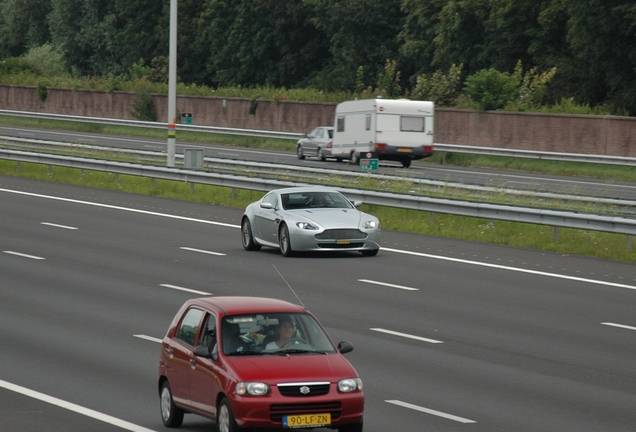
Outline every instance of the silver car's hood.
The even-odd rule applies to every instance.
[[[341,228],[358,228],[364,214],[354,209],[307,209],[294,212],[299,217],[304,218],[321,226],[328,229]],[[369,215],[367,215],[368,219],[374,219]]]

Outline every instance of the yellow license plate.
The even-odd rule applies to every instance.
[[[318,427],[326,426],[331,424],[331,417],[330,413],[325,413],[323,414],[292,415],[283,416],[283,427],[288,428],[295,428]]]
[[[408,148],[398,148],[398,152],[409,153],[413,152],[412,151],[412,149]]]
[[[338,244],[345,245],[350,244],[350,240],[337,240],[336,243]]]

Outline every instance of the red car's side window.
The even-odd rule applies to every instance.
[[[191,308],[185,314],[180,324],[175,337],[180,340],[189,345],[194,347],[194,342],[204,313],[201,309]]]

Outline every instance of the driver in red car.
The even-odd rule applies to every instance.
[[[274,350],[279,349],[284,347],[294,335],[295,328],[291,318],[287,317],[279,319],[279,323],[276,329],[278,335],[277,339],[267,344],[265,348],[267,350]]]

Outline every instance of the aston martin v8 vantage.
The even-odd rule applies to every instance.
[[[359,251],[365,256],[376,256],[380,248],[380,222],[376,217],[358,210],[359,202],[354,203],[334,188],[309,186],[278,189],[270,191],[261,199],[248,205],[242,217],[241,224],[242,243],[245,250],[258,250],[263,246],[279,248],[283,256],[292,256],[294,252],[309,251]]]

